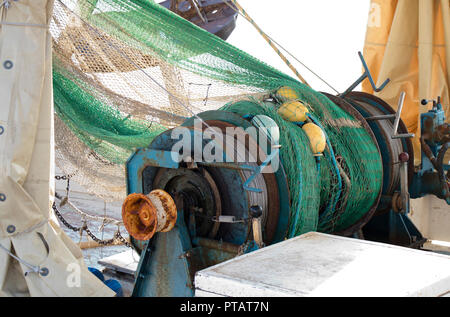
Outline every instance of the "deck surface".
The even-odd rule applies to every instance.
[[[400,296],[443,296],[450,291],[450,256],[378,243],[317,233],[309,233],[206,269],[197,273],[195,283],[198,295],[249,296]]]

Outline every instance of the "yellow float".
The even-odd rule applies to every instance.
[[[303,125],[302,129],[307,135],[309,139],[311,146],[312,150],[315,155],[323,153],[324,150],[326,145],[326,138],[325,134],[321,128],[313,123],[308,123],[304,125]]]
[[[280,99],[284,101],[294,100],[299,99],[299,97],[297,93],[291,88],[286,86],[282,86],[284,87],[279,88],[277,92],[276,91],[276,96]]]
[[[307,117],[307,113],[309,112],[308,108],[302,103],[299,101],[293,100],[295,101],[290,101],[283,103],[277,112],[284,119],[291,122],[302,122],[306,121]]]

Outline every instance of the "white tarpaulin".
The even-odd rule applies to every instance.
[[[113,296],[113,292],[87,270],[80,250],[59,227],[51,211],[54,193],[54,161],[51,38],[48,28],[54,0],[0,0],[1,23],[0,28],[0,232],[0,296]]]

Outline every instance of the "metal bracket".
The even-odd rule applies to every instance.
[[[343,98],[354,89],[363,81],[367,78],[369,79],[371,85],[375,92],[379,92],[390,82],[389,78],[385,80],[385,81],[381,86],[377,88],[374,81],[372,76],[370,73],[369,69],[361,52],[358,52],[358,54],[364,67],[365,71],[362,76],[355,81],[346,91],[340,94],[339,93],[339,97]]]
[[[265,246],[263,241],[262,224],[261,215],[262,217],[263,212],[262,208],[259,206],[252,206],[249,211],[252,221],[252,225],[253,237],[256,244],[259,248],[261,248]]]
[[[383,115],[368,117],[367,116],[366,121],[383,120],[394,119],[393,133],[391,136],[392,139],[405,138],[409,138],[414,137],[414,134],[410,133],[402,134],[398,134],[398,128],[400,121],[405,98],[406,95],[405,92],[401,92],[398,104],[397,112],[395,114]]]
[[[276,155],[278,155],[279,151],[279,146],[273,149],[273,150],[263,163],[257,167],[253,169],[253,172],[251,176],[247,179],[243,185],[244,190],[248,191],[257,192],[259,193],[263,191],[262,190],[258,188],[254,188],[249,186],[249,185],[257,175],[261,173],[264,168],[271,163],[271,162]]]
[[[408,213],[410,208],[409,207],[410,196],[408,190],[408,161],[403,161],[405,162],[401,162],[400,171],[400,195],[402,202],[402,212],[404,213]]]
[[[236,219],[236,217],[235,216],[225,215],[219,215],[221,216],[216,216],[212,217],[212,221],[214,222],[225,223],[244,223],[248,221],[248,219]]]
[[[435,111],[442,110],[441,97],[439,96],[438,95],[437,100],[432,100],[422,99],[421,101],[421,105],[426,106],[427,106],[428,103],[431,102],[433,103],[432,111]]]
[[[391,137],[392,139],[403,138],[409,138],[414,137],[414,134],[408,133],[410,134],[397,134],[399,124],[401,117],[402,109],[403,107],[406,94],[406,93],[402,91],[399,98],[397,111],[395,116],[394,125],[394,131],[392,136]]]

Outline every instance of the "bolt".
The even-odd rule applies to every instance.
[[[50,273],[49,272],[48,268],[44,267],[40,269],[40,275],[42,276],[46,276]]]
[[[6,195],[2,193],[0,193],[0,201],[5,201],[6,199]]]
[[[10,69],[13,67],[13,62],[9,60],[6,60],[3,64],[4,68],[9,70]]]
[[[14,233],[16,229],[17,228],[13,225],[9,225],[7,228],[7,232],[10,234]]]
[[[409,157],[408,153],[404,152],[403,152],[399,154],[399,158],[400,162],[407,162],[409,161]]]
[[[2,126],[0,126],[0,134],[1,136],[4,132],[4,127]]]
[[[261,206],[255,205],[253,206],[251,206],[249,212],[252,218],[258,218],[262,216],[263,212]]]

